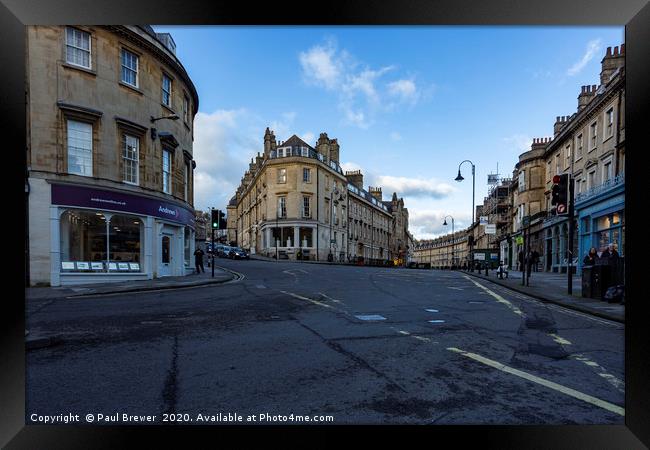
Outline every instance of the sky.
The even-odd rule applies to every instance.
[[[624,44],[624,27],[561,27],[371,26],[302,27],[153,26],[156,32],[170,32],[176,44],[176,54],[192,79],[199,94],[199,111],[194,121],[195,208],[207,210],[211,207],[225,210],[253,156],[262,151],[265,127],[273,129],[277,140],[285,141],[295,133],[313,147],[321,132],[339,140],[341,166],[347,170],[363,170],[364,188],[381,186],[385,200],[397,192],[409,210],[409,229],[416,239],[430,239],[450,232],[450,226],[443,226],[444,216],[454,217],[456,231],[471,224],[472,206],[471,164],[461,165],[462,182],[454,181],[461,161],[471,160],[476,166],[476,204],[481,204],[488,191],[487,174],[499,173],[501,178],[510,178],[519,154],[530,149],[533,138],[552,136],[556,116],[570,115],[577,111],[577,98],[582,85],[599,84],[601,61],[607,48]]]

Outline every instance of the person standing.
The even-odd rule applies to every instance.
[[[598,257],[597,251],[595,247],[592,247],[589,252],[585,257],[583,260],[583,266],[594,266]]]
[[[521,251],[520,249],[518,256],[519,270],[522,271],[523,274],[524,270],[524,253],[523,248]]]
[[[195,269],[197,274],[201,273],[201,272],[205,273],[203,262],[203,258],[204,254],[203,250],[200,249],[202,248],[197,248],[194,253],[195,259]]]
[[[539,253],[536,249],[532,252],[533,264],[533,269],[536,273],[538,271]]]

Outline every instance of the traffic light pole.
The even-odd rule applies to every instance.
[[[211,269],[212,273],[211,274],[212,278],[214,278],[214,265],[215,241],[214,237],[215,235],[215,228],[212,222],[211,224],[211,246],[212,250],[211,255]]]
[[[569,176],[568,189],[569,187],[568,210],[568,218],[569,222],[568,227],[568,240],[567,253],[568,265],[567,269],[568,277],[568,294],[572,296],[572,287],[573,279],[572,268],[573,252],[574,220],[574,185],[573,180]]]

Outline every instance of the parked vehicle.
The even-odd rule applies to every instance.
[[[231,247],[224,245],[217,254],[219,255],[217,256],[224,258],[228,258],[231,250]]]
[[[246,251],[238,247],[230,247],[229,256],[232,259],[250,259],[250,257]]]

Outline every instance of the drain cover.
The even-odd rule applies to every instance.
[[[380,315],[356,315],[355,317],[361,320],[368,321],[375,321],[386,320],[386,318]]]

